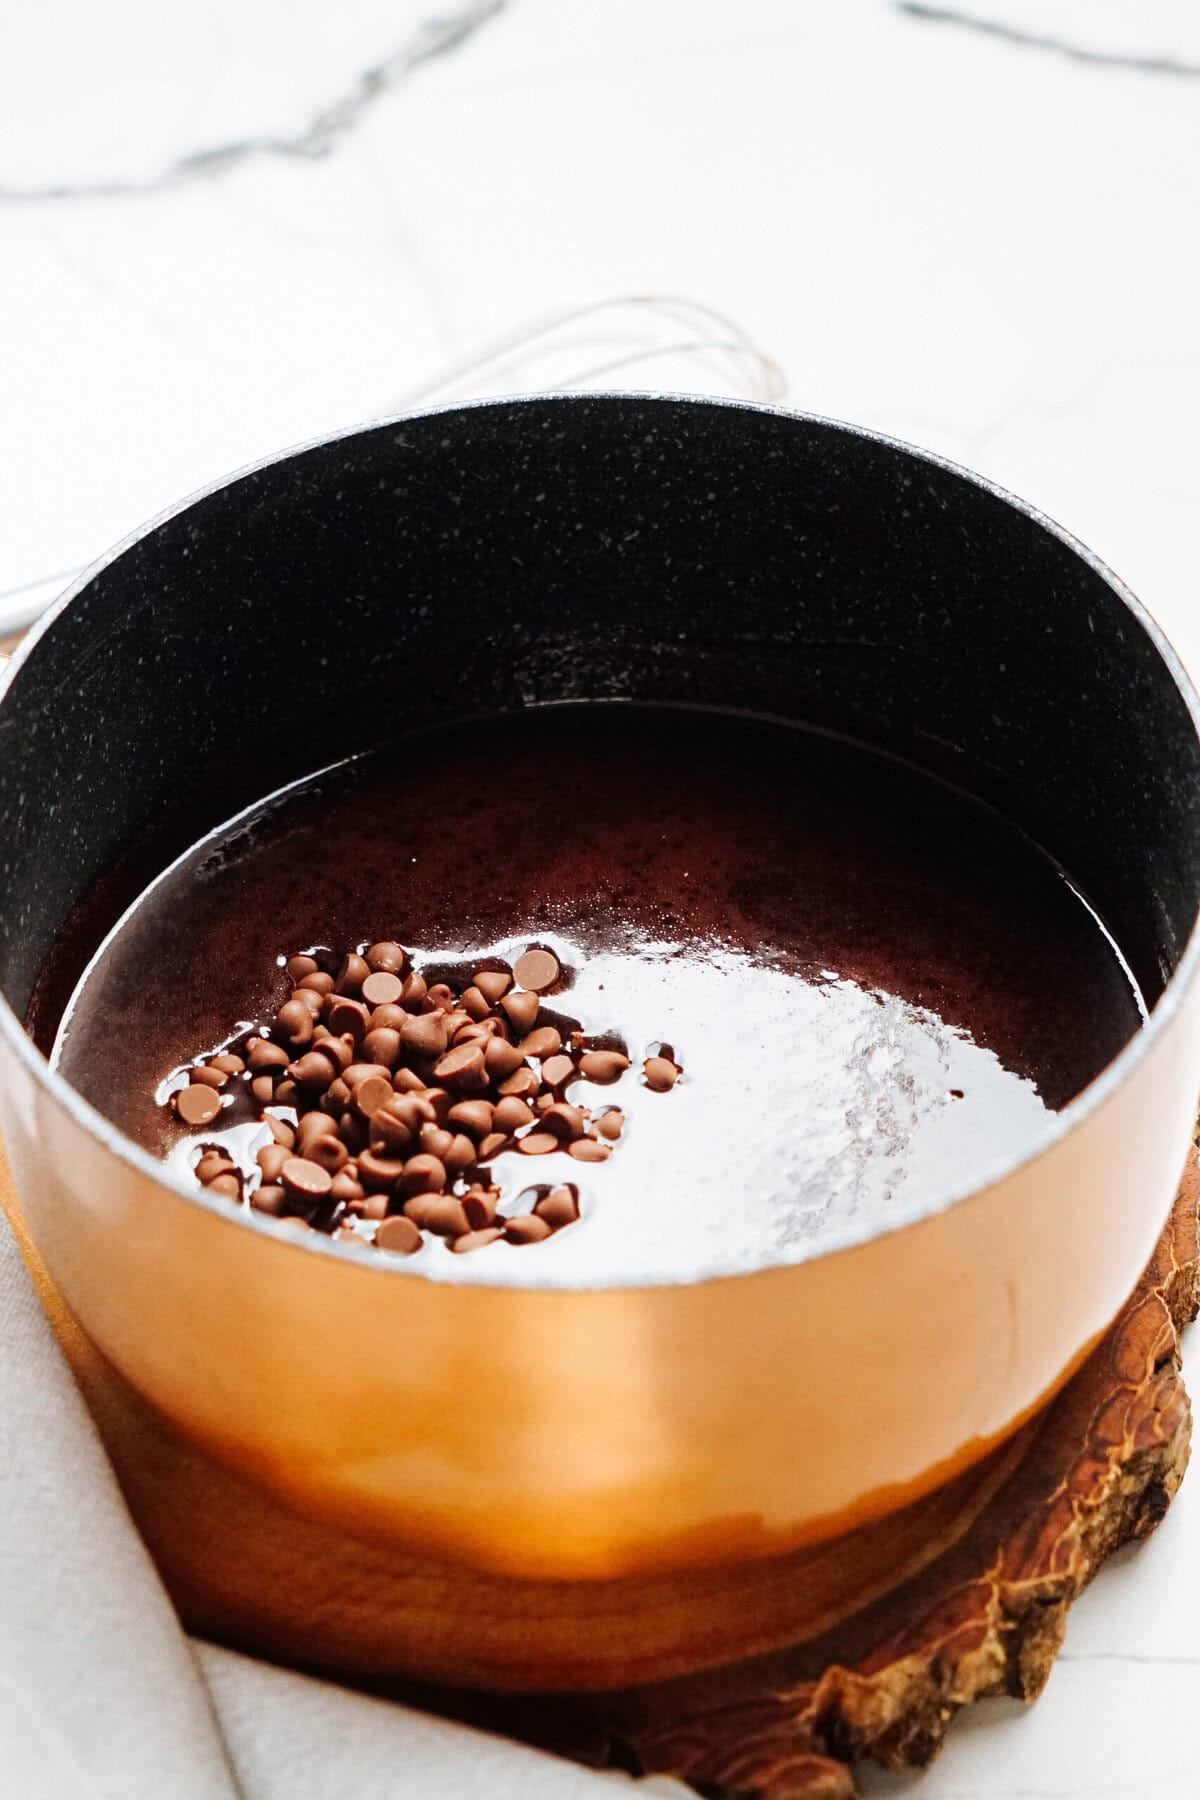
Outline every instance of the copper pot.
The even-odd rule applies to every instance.
[[[887,1513],[975,1463],[1054,1393],[1114,1317],[1155,1243],[1186,1155],[1200,1077],[1196,918],[1200,884],[1200,745],[1196,696],[1154,623],[1087,550],[1021,503],[946,463],[859,430],[782,411],[676,398],[592,396],[491,403],[417,415],[316,443],[219,484],[138,533],[72,587],[14,658],[0,689],[0,1118],[27,1222],[65,1302],[109,1362],[185,1437],[295,1513],[347,1533],[514,1577],[594,1581],[779,1554]],[[1103,907],[1153,1007],[1149,1025],[1055,1121],[1051,1139],[965,1192],[932,1192],[914,1223],[846,1239],[796,1265],[678,1285],[549,1291],[438,1284],[184,1190],[55,1076],[23,1028],[44,955],[74,903],[139,836],[159,863],[263,792],[354,749],[404,666],[408,725],[562,698],[621,696],[751,709],[845,731],[949,775],[1023,824]],[[320,739],[285,728],[298,711],[319,722]]]

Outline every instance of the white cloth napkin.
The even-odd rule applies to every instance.
[[[678,1783],[656,1779],[636,1785],[623,1775],[591,1772],[516,1743],[278,1669],[188,1639],[125,1508],[104,1450],[33,1290],[9,1228],[0,1217],[0,1800],[599,1800],[687,1793]]]

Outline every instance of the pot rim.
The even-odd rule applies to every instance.
[[[616,389],[597,391],[556,391],[485,398],[414,408],[319,435],[253,461],[201,487],[139,525],[79,573],[30,630],[0,673],[0,707],[25,662],[61,615],[101,572],[164,524],[245,477],[338,442],[415,420],[517,406],[583,406],[598,401],[683,405],[781,417],[847,434],[948,472],[1014,509],[1060,542],[1108,585],[1158,652],[1186,707],[1200,739],[1200,699],[1172,644],[1145,606],[1099,557],[1055,520],[993,481],[945,457],[869,428],[801,409],[716,396]],[[474,1279],[465,1289],[556,1296],[601,1291],[641,1292],[766,1276],[844,1254],[936,1218],[1033,1165],[1066,1138],[1075,1135],[1139,1067],[1175,1019],[1200,966],[1200,908],[1181,957],[1148,1019],[1112,1061],[1059,1112],[1050,1114],[1041,1134],[1021,1151],[990,1163],[976,1178],[941,1191],[880,1222],[849,1221],[800,1257],[743,1270],[701,1269],[690,1276],[640,1282],[594,1280],[559,1284]],[[312,1232],[301,1239],[248,1208],[233,1208],[185,1182],[118,1129],[49,1065],[0,991],[0,1037],[36,1083],[117,1160],[236,1229],[250,1229],[297,1253],[317,1252],[374,1272],[381,1279],[408,1279],[446,1286],[426,1270]]]

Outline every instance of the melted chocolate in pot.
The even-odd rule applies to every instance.
[[[496,954],[511,962],[533,941],[554,949],[571,982],[551,1003],[595,1035],[620,1034],[635,1066],[617,1087],[573,1086],[577,1104],[622,1106],[628,1119],[618,1155],[602,1166],[539,1158],[538,1180],[579,1183],[582,1223],[533,1248],[457,1258],[434,1243],[409,1260],[441,1279],[529,1282],[662,1281],[798,1258],[864,1223],[902,1220],[930,1198],[970,1184],[1046,1135],[1050,1117],[1101,1071],[1140,1026],[1140,1000],[1113,942],[1052,862],[989,809],[899,763],[806,730],[722,715],[601,705],[550,709],[415,739],[322,776],[208,837],[150,888],[110,934],[77,988],[55,1050],[61,1072],[129,1136],[186,1169],[218,1131],[185,1131],[154,1098],[169,1071],[228,1038],[237,1022],[269,1017],[291,989],[278,959],[305,946],[399,939],[426,966]],[[665,1042],[686,1071],[668,1099],[643,1086],[641,1063]],[[507,1194],[529,1185],[529,1159],[507,1154],[493,1168]],[[70,931],[88,929],[86,902]]]

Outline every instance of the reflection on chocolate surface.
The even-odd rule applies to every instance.
[[[536,941],[569,970],[569,987],[551,1001],[593,1034],[618,1033],[639,1069],[668,1045],[686,1069],[666,1107],[641,1078],[604,1090],[579,1081],[569,1098],[592,1106],[611,1098],[627,1115],[620,1155],[603,1167],[569,1165],[580,1186],[583,1223],[524,1255],[449,1257],[434,1243],[409,1260],[441,1278],[503,1280],[558,1281],[659,1280],[804,1256],[854,1219],[903,1219],[929,1197],[975,1180],[1045,1134],[1049,1116],[1088,1084],[1139,1027],[1139,1002],[1122,961],[1094,916],[1047,857],[989,810],[904,766],[829,737],[745,718],[608,705],[548,709],[423,736],[315,779],[209,837],[146,893],[109,937],[78,990],[57,1050],[62,1072],[125,1131],[155,1153],[194,1156],[196,1137],[173,1124],[153,1096],[167,1071],[227,1039],[236,1022],[270,1017],[291,991],[278,957],[301,946],[399,940],[422,967],[488,957],[514,960]],[[498,1156],[495,1178],[524,1184],[529,1162]],[[72,926],[74,950],[88,930],[86,905]]]

